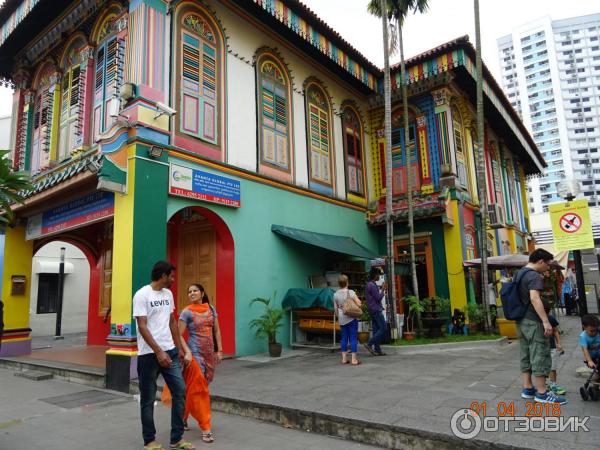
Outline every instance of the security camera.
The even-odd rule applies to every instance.
[[[115,118],[119,116],[120,115],[121,103],[121,99],[117,97],[113,97],[110,101],[109,108],[109,116]]]
[[[167,105],[163,104],[164,103],[157,102],[156,104],[156,108],[158,113],[155,117],[155,119],[159,117],[164,114],[169,115],[167,116],[171,117],[175,115],[178,112]]]

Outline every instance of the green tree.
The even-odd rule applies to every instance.
[[[386,206],[388,255],[393,255],[392,183],[391,132],[391,107],[387,107],[389,101],[391,105],[390,72],[388,50],[393,53],[400,52],[401,78],[401,87],[404,123],[406,160],[408,167],[413,159],[413,148],[409,148],[409,132],[406,66],[404,56],[402,27],[405,19],[409,12],[418,13],[424,13],[428,8],[429,0],[371,0],[368,6],[368,11],[372,14],[383,18],[384,52],[385,61],[384,98],[386,106],[385,117],[386,143]],[[411,275],[414,296],[419,297],[418,282],[416,271],[414,225],[413,180],[412,172],[407,166],[407,193],[409,240]],[[421,334],[422,326],[420,312],[417,311],[417,323],[419,335]],[[391,293],[390,298],[395,306],[395,295],[393,283],[394,277],[392,274]],[[389,20],[389,26],[391,37],[388,42],[386,20]],[[393,263],[392,270],[388,273],[393,274]],[[382,14],[385,9],[386,14]]]
[[[28,175],[21,172],[14,172],[11,168],[7,157],[9,150],[0,150],[0,224],[10,224],[14,219],[14,214],[11,207],[16,203],[23,203],[24,197],[18,193],[21,191],[33,188],[28,180]]]

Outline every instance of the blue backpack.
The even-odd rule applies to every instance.
[[[524,268],[518,272],[514,280],[503,284],[500,293],[503,310],[505,318],[509,320],[519,320],[523,318],[530,305],[530,302],[525,303],[521,300],[520,295],[519,284],[525,274],[533,269]]]

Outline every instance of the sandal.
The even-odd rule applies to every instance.
[[[187,441],[182,440],[175,444],[171,444],[168,449],[181,450],[196,450],[196,449],[192,444],[191,442],[187,442]]]
[[[143,449],[146,450],[165,450],[163,446],[157,442],[151,445],[147,445],[143,446]]]
[[[350,364],[356,366],[361,364],[361,361],[357,360],[356,362],[353,362]]]
[[[188,424],[187,420],[185,420],[183,421],[184,431],[189,431],[190,429],[189,425]]]
[[[341,361],[341,364],[348,364],[351,362],[347,360],[345,361]]]
[[[203,442],[207,443],[211,443],[214,442],[214,435],[213,433],[209,431],[210,432],[202,432],[202,438]]]

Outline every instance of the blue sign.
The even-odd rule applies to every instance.
[[[170,186],[169,190],[170,194],[192,198],[234,207],[241,207],[241,191],[240,182],[236,180],[211,173],[172,164],[170,172]]]
[[[26,239],[34,239],[43,236],[60,232],[66,230],[80,227],[84,225],[99,221],[114,214],[114,194],[110,192],[98,191],[79,198],[41,213],[28,219],[27,234]]]

